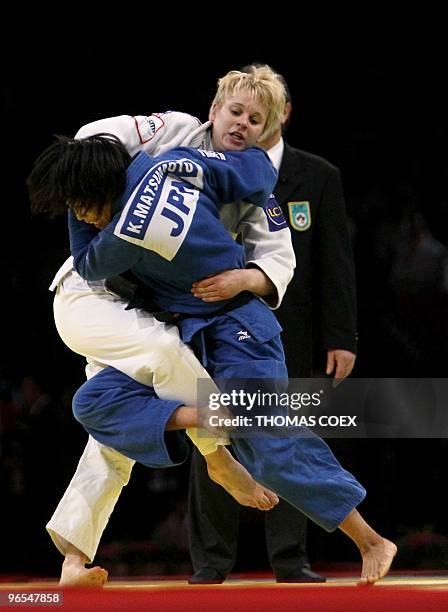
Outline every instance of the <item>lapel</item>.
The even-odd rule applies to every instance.
[[[289,195],[299,187],[305,180],[305,165],[302,157],[299,152],[291,147],[285,142],[284,151],[278,179],[274,192],[277,200],[282,207],[285,206]]]

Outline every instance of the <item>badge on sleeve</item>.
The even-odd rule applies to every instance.
[[[289,215],[291,227],[298,231],[304,231],[308,229],[311,225],[311,214],[309,201],[305,201],[301,202],[288,202]]]
[[[272,193],[264,208],[265,213],[267,217],[270,232],[278,231],[287,227],[287,223],[281,208],[276,199]]]
[[[150,116],[146,116],[137,120],[136,116],[134,119],[141,144],[145,144],[154,138],[156,134],[165,124],[163,120],[160,115],[155,113]]]

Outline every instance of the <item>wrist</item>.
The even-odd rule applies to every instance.
[[[245,269],[241,271],[242,283],[242,290],[251,291],[249,292],[256,293],[257,283],[258,271],[254,269]]]
[[[251,292],[259,296],[265,297],[275,293],[275,288],[272,282],[262,270],[258,268],[254,267],[252,268],[248,268],[244,270],[246,274],[245,281],[246,290]]]

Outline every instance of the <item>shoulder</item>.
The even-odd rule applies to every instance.
[[[257,147],[252,147],[239,151],[231,151],[229,150],[224,152],[223,158],[234,160],[251,160],[259,161],[265,163],[270,166],[272,166],[272,163],[267,153],[264,149]]]
[[[195,117],[187,113],[176,111],[166,111],[168,112],[154,113],[147,115],[123,115],[97,120],[83,126],[78,131],[75,137],[79,139],[103,132],[108,132],[116,134],[124,140],[131,134],[135,132],[138,133],[142,142],[151,139],[162,127],[172,127],[172,129],[186,128],[190,130],[194,130],[201,126],[201,122]]]
[[[173,124],[189,125],[192,129],[200,127],[202,124],[200,120],[194,116],[184,112],[178,111],[166,111],[164,112],[160,112],[152,113],[151,117],[156,117],[164,123]]]
[[[326,159],[315,154],[293,147],[286,142],[285,141],[284,157],[286,158],[295,159],[301,166],[310,171],[326,174],[339,173],[339,169],[333,164]]]

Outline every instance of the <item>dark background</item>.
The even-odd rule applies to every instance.
[[[57,29],[45,36],[29,39],[25,58],[19,60],[13,48],[6,50],[2,82],[3,146],[6,159],[3,164],[0,267],[2,315],[0,366],[1,446],[0,482],[3,513],[1,571],[8,574],[25,572],[56,575],[61,558],[42,529],[71,476],[87,437],[70,413],[70,396],[83,379],[83,360],[64,347],[54,328],[48,284],[68,253],[65,220],[30,219],[24,181],[35,157],[51,142],[53,134],[73,135],[82,124],[104,117],[122,114],[145,114],[172,109],[187,111],[205,120],[218,77],[251,61],[267,62],[286,77],[292,93],[294,111],[287,138],[293,145],[327,158],[342,170],[357,267],[360,341],[355,376],[410,376],[445,377],[447,358],[446,299],[447,289],[448,199],[446,189],[447,146],[445,49],[437,44],[437,36],[423,46],[417,34],[406,40],[396,37],[387,46],[380,31],[368,41],[361,34],[342,51],[337,37],[324,45],[320,33],[308,42],[292,27],[281,42],[248,38],[246,25],[235,17],[215,43],[205,35],[194,43],[182,36],[172,45],[154,46],[141,29],[128,39],[82,31],[72,38]],[[361,510],[384,535],[403,541],[399,564],[415,567],[445,567],[448,531],[441,497],[445,487],[446,439],[434,440],[401,440],[333,441],[333,445],[342,462],[357,475],[370,492]],[[158,472],[137,468],[108,526],[98,559],[116,574],[188,572],[184,519],[187,468]],[[310,553],[313,560],[323,563],[357,561],[355,549],[338,534],[329,536],[311,528]],[[265,569],[262,532],[253,513],[244,513],[239,569]],[[25,392],[30,383],[51,394],[45,412],[35,415]]]

